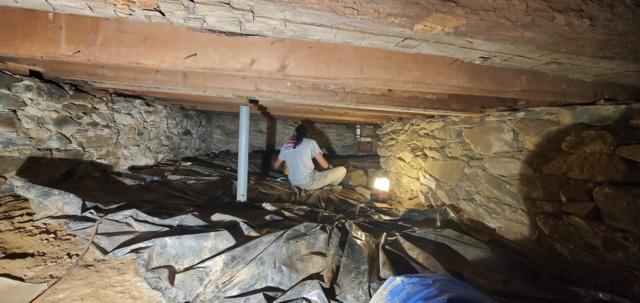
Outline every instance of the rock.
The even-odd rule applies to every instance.
[[[539,142],[551,131],[555,130],[559,126],[556,122],[548,120],[532,119],[520,119],[508,121],[508,123],[516,132],[520,140],[527,149],[531,150],[535,149]]]
[[[421,124],[422,129],[426,130],[427,131],[432,131],[440,128],[446,125],[446,124],[444,121],[440,120],[436,121],[426,121],[426,122]]]
[[[29,199],[32,208],[36,214],[33,218],[38,219],[50,216],[67,215],[80,215],[82,206],[82,200],[75,195],[62,191],[38,185],[33,184],[18,178],[9,178],[9,182],[13,187],[16,193]]]
[[[36,141],[35,144],[38,148],[47,149],[67,149],[71,143],[71,140],[62,134],[58,133],[54,133],[47,138]]]
[[[403,188],[408,189],[414,192],[421,192],[425,189],[423,185],[417,179],[405,176],[400,176],[399,180],[397,181],[399,182],[394,185],[405,187]],[[394,184],[391,184],[391,185],[393,189]]]
[[[465,164],[463,161],[457,160],[444,160],[440,161],[434,160],[424,161],[423,169],[431,175],[443,182],[447,187],[451,187],[455,185],[459,180],[464,170]]]
[[[441,201],[445,204],[451,204],[451,202],[448,196],[445,191],[439,189],[435,191],[435,192],[437,196],[440,200]]]
[[[77,133],[72,136],[81,143],[82,141],[85,148],[93,148],[110,146],[114,145],[117,139],[117,134],[113,130],[105,128],[99,128],[95,129],[90,129],[85,134]]]
[[[115,121],[109,114],[102,112],[99,112],[91,114],[91,118],[96,122],[103,125],[109,125],[113,123],[115,123]]]
[[[368,184],[368,180],[364,170],[360,169],[352,169],[351,171],[350,169],[344,180],[345,184],[356,187],[361,186],[365,186]]]
[[[73,94],[69,96],[69,102],[74,104],[79,105],[87,106],[95,108],[104,108],[106,103],[107,103],[108,97],[102,99],[88,93],[75,90]]]
[[[18,111],[17,114],[20,121],[23,126],[24,127],[28,129],[37,128],[39,128],[38,121],[38,117],[34,115],[30,114],[20,111]]]
[[[80,126],[80,123],[77,122],[70,117],[66,115],[61,114],[53,118],[52,123],[53,127],[57,130],[63,133],[68,136],[69,136],[76,132]]]
[[[559,213],[562,205],[558,202],[553,201],[535,200],[533,201],[527,201],[532,205],[533,205],[536,213]]]
[[[532,169],[530,168],[520,160],[511,158],[493,157],[489,158],[485,158],[482,163],[489,173],[496,175],[507,176],[528,175],[533,173]]]
[[[435,137],[448,141],[460,141],[461,139],[462,132],[460,128],[449,126],[445,127],[443,127],[436,130],[432,133]]]
[[[8,150],[14,150],[30,146],[34,143],[32,139],[26,138],[17,134],[12,132],[0,131],[0,149],[7,151]]]
[[[30,79],[11,85],[11,93],[35,100],[40,100],[54,104],[63,104],[67,102],[68,93],[63,89],[55,85],[41,83],[39,80]]]
[[[458,200],[454,202],[455,206],[460,209],[458,217],[472,226],[475,230],[487,228],[493,229],[491,237],[494,237],[496,233],[505,238],[514,241],[519,241],[531,237],[531,229],[528,215],[518,207],[514,207],[514,205],[505,204],[503,201],[485,197],[477,196],[472,201],[462,200]],[[489,232],[489,229],[484,232]]]
[[[437,151],[426,149],[424,149],[423,152],[428,158],[438,159],[442,159],[443,157],[441,153]]]
[[[553,229],[555,229],[557,221],[552,218],[553,217],[545,215],[542,215],[536,216],[536,222],[538,227],[542,230],[544,234],[548,235],[552,233]]]
[[[447,144],[446,148],[443,151],[448,155],[446,156],[457,158],[467,155],[472,154],[476,154],[474,151],[469,148],[467,144],[461,143],[450,143],[452,144]]]
[[[371,191],[368,189],[362,186],[359,186],[354,190],[363,196],[368,199],[371,197]]]
[[[416,156],[412,153],[408,151],[403,151],[396,155],[396,157],[401,159],[407,163],[410,163],[415,157]]]
[[[161,119],[161,114],[162,114],[158,108],[153,107],[153,108],[147,110],[141,111],[141,113],[146,122],[159,122]]]
[[[511,128],[503,124],[492,124],[474,127],[463,131],[463,135],[467,143],[469,143],[472,149],[477,152],[484,155],[489,155],[504,152],[511,152],[517,150],[517,145]]]
[[[402,173],[410,177],[418,178],[419,170],[413,168],[405,162],[401,160],[396,158],[387,157],[381,159],[380,162],[381,167],[388,171],[399,173]]]
[[[97,110],[93,107],[82,104],[72,103],[67,103],[62,106],[62,109],[70,113],[71,114],[81,113],[82,114],[90,114],[95,112]]]
[[[69,150],[53,150],[52,153],[52,157],[56,158],[75,159],[84,159],[85,157],[85,152],[79,149],[71,149]]]
[[[579,247],[596,247],[602,250],[602,236],[599,232],[583,219],[577,216],[567,215],[559,227],[553,231],[557,234],[552,235],[555,236],[561,241],[570,241],[571,248],[575,249]]]
[[[129,114],[114,113],[113,117],[116,123],[124,125],[131,125],[134,121],[133,117]]]
[[[14,110],[22,108],[26,106],[26,103],[18,98],[8,93],[1,91],[0,92],[0,110]]]
[[[10,88],[12,84],[17,83],[21,81],[20,79],[9,74],[4,72],[0,71],[0,89],[8,89]]]
[[[560,186],[561,186],[560,193],[560,199],[563,203],[582,202],[589,202],[593,201],[591,191],[592,193],[592,187],[588,184],[581,184],[581,182],[577,182],[567,183],[563,182]]]
[[[630,114],[629,107],[624,105],[618,106],[599,106],[578,106],[560,109],[558,112],[558,116],[562,124],[569,125],[580,124],[580,123],[597,126],[601,126],[612,125],[617,122],[625,120]]]
[[[601,212],[605,223],[613,226],[640,234],[640,190],[639,188],[604,185],[596,188],[593,192],[594,198]]]
[[[565,138],[561,145],[562,149],[569,152],[578,153],[602,153],[607,154],[612,153],[616,145],[616,140],[608,131],[594,131],[590,130],[577,133],[573,133]]]
[[[420,145],[423,148],[439,148],[442,146],[435,140],[426,138],[419,141]]]
[[[626,145],[620,146],[615,150],[615,154],[621,157],[629,159],[640,162],[640,144],[636,144],[634,145]]]
[[[435,190],[436,186],[436,181],[432,176],[425,172],[421,171],[419,175],[419,182],[425,185],[429,188],[433,190]]]
[[[0,112],[0,131],[16,132],[21,124],[16,115],[12,112]]]
[[[526,198],[549,201],[576,202],[590,202],[592,189],[589,182],[578,181],[552,175],[540,174],[527,175],[519,176],[518,181],[518,190],[521,196]]]
[[[131,101],[133,100],[122,97],[116,97],[111,99],[114,101],[110,103],[110,107],[116,111],[122,113],[130,113],[134,111],[135,109],[135,105]]]
[[[623,161],[617,156],[600,154],[573,154],[558,157],[543,168],[543,173],[580,180],[607,182],[618,182],[623,181],[627,173],[627,167]]]
[[[479,195],[484,197],[496,199],[497,201],[501,201],[501,203],[505,204],[505,202],[517,208],[523,207],[524,203],[516,191],[511,185],[496,177],[482,172],[477,172],[470,175],[471,179],[475,183],[475,187]]]
[[[590,213],[592,212],[595,206],[595,203],[587,202],[568,202],[570,203],[566,203],[562,204],[562,211],[584,218],[585,217]]]

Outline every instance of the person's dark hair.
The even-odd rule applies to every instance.
[[[291,138],[295,140],[294,148],[298,148],[297,147],[303,140],[308,135],[308,131],[306,126],[302,124],[299,124],[295,129],[295,133],[293,137]]]

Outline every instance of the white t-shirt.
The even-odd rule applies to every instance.
[[[304,138],[302,142],[294,149],[295,141],[291,139],[282,146],[278,159],[285,161],[288,168],[288,177],[291,183],[295,185],[304,185],[311,181],[311,177],[315,168],[312,159],[319,154],[322,154],[322,151],[314,139]]]

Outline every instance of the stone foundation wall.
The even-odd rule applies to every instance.
[[[639,167],[640,155],[640,106],[590,106],[563,108],[543,108],[517,112],[499,113],[481,117],[419,119],[386,123],[379,130],[381,164],[391,178],[396,202],[402,206],[420,208],[449,205],[463,211],[467,217],[480,220],[510,239],[529,235],[528,202],[547,208],[557,206],[564,209],[594,206],[601,191],[605,189],[616,191],[623,190],[622,185],[636,184],[640,179]],[[640,224],[627,226],[640,234]],[[572,203],[592,203],[576,205]]]
[[[622,279],[633,279],[640,260],[640,140],[640,105],[629,106],[592,106],[557,108],[542,108],[516,112],[498,113],[480,117],[420,119],[388,122],[379,129],[380,141],[378,148],[384,173],[391,177],[393,202],[402,207],[428,208],[444,205],[454,211],[462,221],[486,236],[495,237],[529,249],[541,249],[579,266],[572,267],[598,270],[604,283]],[[605,282],[605,275],[612,280]]]
[[[542,108],[516,112],[498,113],[481,117],[418,119],[385,123],[379,130],[381,165],[391,180],[394,203],[403,207],[426,208],[447,205],[468,227],[476,227],[484,233],[523,247],[527,250],[538,249],[561,256],[576,268],[592,269],[588,273],[598,272],[603,284],[617,282],[626,283],[638,276],[637,266],[640,262],[640,142],[640,105],[630,106],[592,106],[557,108]],[[640,289],[630,291],[640,293]]]
[[[324,148],[331,154],[345,155],[350,154],[357,154],[356,130],[355,125],[351,124],[315,123],[311,123],[310,126],[310,136],[315,139],[322,148]],[[268,144],[274,144],[275,149],[279,149],[294,133],[295,127],[301,123],[301,121],[289,120],[275,120],[275,135],[269,141],[276,140],[268,143],[268,139],[267,131],[270,126],[267,119],[259,116],[252,116],[250,123],[250,150],[257,150],[265,149]],[[215,138],[220,150],[226,150],[237,151],[238,122],[237,115],[222,115],[218,114],[216,118],[215,126],[212,130],[212,134]]]
[[[224,150],[237,151],[237,117],[160,105],[137,98],[111,96],[100,98],[75,90],[71,86],[46,83],[34,78],[14,77],[0,71],[0,174],[8,173],[16,169],[26,157],[35,156],[86,159],[111,164],[117,170],[133,165],[151,164],[159,160],[172,159]],[[356,148],[356,133],[354,125],[319,123],[315,126],[322,131],[319,142],[339,154],[353,153]],[[267,125],[266,120],[256,115],[251,122],[250,149],[264,149],[267,143],[266,137]],[[294,121],[276,121],[276,149],[293,133],[293,128],[300,122]]]

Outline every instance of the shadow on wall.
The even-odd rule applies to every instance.
[[[527,138],[519,137],[524,145],[531,150],[523,161],[519,176],[519,192],[525,203],[526,212],[529,217],[531,239],[518,243],[524,253],[549,270],[550,274],[581,286],[608,291],[636,300],[640,300],[640,200],[640,128],[640,126],[631,109],[627,108],[622,111],[611,111],[600,117],[588,116],[580,117],[580,109],[574,113],[575,123],[561,128],[547,120],[528,120],[527,128],[534,136]]]
[[[266,120],[265,150],[262,154],[261,168],[261,172],[263,175],[267,175],[271,169],[271,165],[277,155],[275,155],[277,138],[276,136],[277,130],[277,121],[275,117],[274,118],[265,106],[259,105],[258,108],[262,115]]]
[[[301,123],[307,127],[309,137],[313,139],[317,142],[319,146],[325,150],[330,157],[336,155],[336,152],[332,145],[332,143],[328,136],[313,122],[309,120],[305,120]]]
[[[267,121],[266,125],[265,148],[264,152],[262,152],[260,168],[262,174],[267,175],[271,169],[271,165],[277,156],[276,150],[279,150],[280,146],[276,146],[277,139],[277,119],[271,115],[266,107],[259,105],[259,109],[262,115]],[[336,152],[332,145],[331,141],[324,131],[319,128],[315,123],[309,120],[304,120],[300,123],[307,127],[309,137],[315,140],[321,148],[325,150],[329,156],[335,156]],[[294,135],[294,133],[286,134],[287,138]]]

